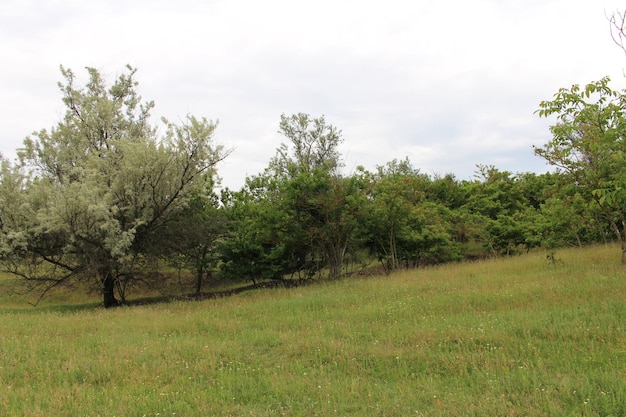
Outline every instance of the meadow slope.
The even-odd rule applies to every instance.
[[[347,416],[523,416],[626,416],[626,268],[619,263],[619,249],[613,246],[558,251],[556,265],[547,262],[544,253],[401,272],[390,276],[346,279],[301,288],[256,290],[231,297],[195,302],[175,302],[105,310],[74,297],[77,306],[54,306],[54,298],[41,308],[24,307],[6,295],[0,296],[0,408],[2,416]]]

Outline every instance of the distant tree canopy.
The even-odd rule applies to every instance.
[[[0,158],[0,262],[3,271],[11,273],[42,295],[55,286],[78,280],[99,291],[105,308],[125,301],[128,292],[138,280],[156,283],[163,276],[154,265],[168,265],[195,277],[194,291],[200,294],[209,270],[223,279],[273,280],[334,279],[376,267],[387,273],[398,269],[493,256],[508,256],[538,248],[546,249],[553,260],[556,248],[618,241],[626,259],[626,147],[626,94],[610,89],[608,77],[586,86],[559,90],[552,100],[541,102],[538,112],[541,117],[556,117],[550,141],[534,151],[557,169],[543,174],[510,172],[478,164],[475,179],[459,181],[452,174],[429,176],[413,166],[409,159],[390,161],[371,172],[360,166],[351,174],[344,173],[341,153],[342,132],[322,118],[302,113],[280,116],[278,133],[284,140],[261,173],[248,177],[241,190],[214,190],[217,179],[216,165],[230,153],[213,141],[216,123],[189,116],[180,125],[166,121],[162,134],[148,122],[154,103],[142,101],[137,91],[136,70],[130,67],[111,84],[107,84],[96,69],[88,68],[88,82],[79,88],[73,72],[62,67],[63,82],[59,84],[66,111],[62,120],[50,130],[41,130],[25,140],[16,164]]]

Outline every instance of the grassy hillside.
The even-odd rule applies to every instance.
[[[303,288],[262,290],[201,302],[180,302],[106,310],[86,304],[73,308],[22,308],[4,297],[0,306],[0,408],[3,416],[230,416],[410,416],[486,415],[563,416],[626,415],[626,268],[619,264],[619,249],[612,246],[559,252],[556,266],[547,262],[544,254],[403,272],[392,276],[342,280]]]

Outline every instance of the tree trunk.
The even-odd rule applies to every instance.
[[[115,279],[111,271],[107,271],[103,272],[101,276],[103,293],[103,304],[105,308],[115,307],[119,305],[119,301],[115,297]]]
[[[201,293],[204,271],[202,267],[199,267],[197,270],[196,290],[196,294],[200,294]]]
[[[606,206],[600,205],[606,218],[609,222],[614,232],[616,237],[620,243],[621,251],[621,263],[626,265],[626,244],[625,237],[620,229],[618,225],[614,220],[611,214],[610,210],[607,209]],[[620,220],[622,224],[622,227],[626,227],[626,218],[622,212],[619,212]]]
[[[621,252],[621,263],[625,265],[626,265],[626,243],[624,235],[623,235],[618,226],[617,223],[612,220],[610,220],[611,225],[619,242],[620,242]],[[619,215],[622,217],[622,223],[623,227],[626,227],[626,222],[623,218],[623,216]]]
[[[343,262],[345,257],[345,253],[347,248],[347,241],[343,244],[332,244],[326,247],[326,252],[327,264],[329,271],[329,279],[335,279],[340,277],[343,269]]]

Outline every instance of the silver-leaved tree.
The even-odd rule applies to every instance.
[[[69,69],[61,68],[64,81],[59,83],[66,111],[62,120],[50,130],[42,130],[25,139],[15,164],[2,159],[0,175],[0,259],[4,270],[22,278],[31,290],[36,290],[42,296],[53,287],[71,280],[89,280],[101,290],[103,305],[108,308],[124,301],[124,287],[134,278],[136,261],[158,242],[167,223],[185,207],[192,196],[205,192],[216,174],[216,164],[227,156],[228,152],[212,141],[216,123],[188,115],[180,125],[163,120],[162,135],[150,122],[149,118],[154,102],[143,102],[137,91],[136,70],[130,66],[110,85],[95,68],[87,68],[88,80],[84,86],[77,86],[75,74]],[[172,239],[171,230],[166,237]]]

